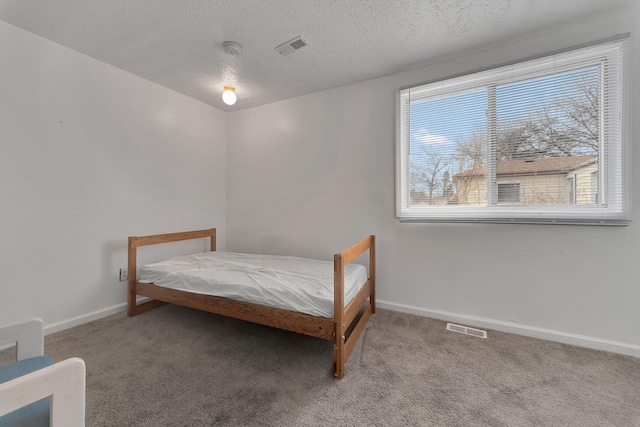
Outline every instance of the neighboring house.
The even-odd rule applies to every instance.
[[[599,202],[598,187],[598,157],[594,155],[583,155],[579,156],[540,158],[528,158],[504,160],[498,160],[496,172],[497,181],[498,203],[511,204],[590,204]],[[486,165],[479,164],[470,169],[454,175],[452,180],[456,190],[458,204],[475,205],[486,205]]]

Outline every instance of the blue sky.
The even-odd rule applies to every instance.
[[[419,144],[426,144],[432,146],[438,146],[438,151],[444,151],[455,150],[455,142],[468,140],[473,134],[474,130],[486,130],[485,114],[487,98],[486,90],[473,91],[452,96],[412,103],[411,108],[411,139],[412,149],[417,148]]]
[[[455,154],[456,142],[469,140],[475,131],[486,131],[487,90],[481,89],[427,100],[411,102],[411,111],[410,148],[412,153],[420,153],[422,148],[440,153]],[[497,121],[504,123],[508,121],[516,122],[531,116],[544,105],[549,105],[554,101],[578,95],[574,85],[577,77],[583,76],[590,79],[598,79],[598,66],[593,66],[577,70],[498,86],[496,93],[497,101]]]

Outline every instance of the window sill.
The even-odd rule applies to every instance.
[[[632,220],[617,220],[609,219],[605,220],[573,219],[530,219],[520,218],[516,219],[500,218],[467,219],[437,218],[431,218],[427,219],[421,218],[399,218],[400,223],[456,223],[479,224],[524,224],[547,225],[571,225],[594,226],[628,226]]]

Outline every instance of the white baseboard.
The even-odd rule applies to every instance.
[[[79,316],[50,324],[45,326],[44,331],[45,335],[47,335],[74,327],[86,323],[96,320],[121,312],[126,311],[127,307],[127,303],[123,303],[114,306],[99,310]]]
[[[631,344],[553,330],[523,325],[511,322],[507,322],[443,311],[426,309],[414,306],[377,300],[376,305],[381,308],[447,321],[504,332],[536,338],[593,349],[601,350],[640,358],[640,346]]]
[[[83,315],[68,319],[45,326],[44,331],[45,335],[47,335],[74,327],[115,314],[122,312],[127,310],[127,303],[123,303],[103,309],[88,313]],[[143,297],[138,297],[137,302],[138,304],[149,300],[149,298]]]
[[[385,309],[418,315],[426,317],[504,332],[552,341],[567,344],[626,355],[640,358],[640,346],[631,344],[564,332],[555,330],[547,329],[467,315],[437,310],[426,309],[418,307],[381,300],[376,300],[377,307]],[[125,311],[127,307],[126,303],[116,305],[45,326],[45,335],[57,332]],[[145,302],[149,298],[139,298],[138,303]]]

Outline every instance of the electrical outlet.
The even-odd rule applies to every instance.
[[[126,268],[120,268],[119,273],[119,281],[127,281],[128,279],[128,269]]]

